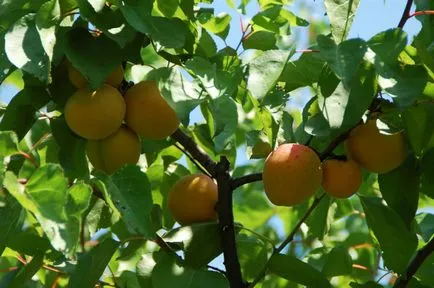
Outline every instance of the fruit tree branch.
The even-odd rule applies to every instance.
[[[296,233],[297,233],[301,226],[307,219],[325,196],[323,193],[320,197],[316,198],[315,199],[311,205],[298,222],[291,232],[286,238],[273,252],[270,258],[269,259],[275,255],[279,254],[293,239]],[[266,276],[268,269],[269,262],[267,262],[267,263],[261,272],[255,280],[251,283],[249,287],[253,287],[257,284]]]
[[[398,288],[402,288],[407,287],[407,285],[419,268],[430,254],[434,251],[434,238],[432,238],[426,245],[419,250],[418,251],[416,255],[409,265],[404,273],[399,277],[394,286],[394,287]]]
[[[415,16],[428,15],[434,15],[434,10],[425,10],[421,11],[417,11],[413,13],[412,13],[407,17],[410,18]]]
[[[409,17],[411,7],[413,3],[413,0],[407,0],[407,3],[405,7],[401,18],[398,25],[399,28],[403,28],[406,22]]]
[[[187,135],[178,128],[171,136],[172,138],[183,146],[185,150],[207,170],[210,175],[215,176],[215,171],[217,163],[211,159],[208,155],[199,148],[192,138]]]
[[[232,181],[232,189],[234,190],[239,187],[248,183],[250,183],[263,180],[262,179],[262,173],[256,173],[252,174],[249,174],[238,178],[234,178]]]
[[[236,288],[245,287],[242,278],[239,260],[238,259],[235,232],[233,210],[232,196],[231,177],[229,173],[229,168],[230,164],[226,157],[222,156],[219,162],[215,168],[215,177],[217,181],[218,191],[218,198],[217,207],[220,237],[224,258],[224,264],[226,268],[227,277],[231,288]]]

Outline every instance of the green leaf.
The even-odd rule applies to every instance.
[[[286,83],[285,87],[285,91],[289,92],[300,87],[306,86],[310,86],[318,81],[322,70],[325,63],[323,59],[320,55],[320,53],[303,53],[300,58],[294,61],[289,61],[285,67],[279,80]]]
[[[322,271],[327,277],[331,277],[345,275],[351,275],[352,271],[352,259],[347,248],[341,246],[337,246],[331,250],[326,257],[326,261],[323,267]]]
[[[21,218],[23,210],[21,206],[11,195],[7,193],[7,194],[0,196],[0,202],[1,206],[0,211],[0,255],[2,254],[6,244],[8,240],[11,236],[15,234],[21,223]]]
[[[321,201],[319,205],[316,208],[308,219],[307,222],[308,225],[312,234],[322,240],[323,238],[328,232],[334,220],[334,217],[337,205],[333,203],[333,199],[327,195]]]
[[[428,104],[414,106],[410,107],[404,111],[402,115],[405,123],[407,135],[413,151],[417,156],[422,156],[428,148],[432,148],[430,142],[431,137],[434,135],[434,105],[426,103]]]
[[[434,280],[432,276],[432,270],[434,266],[434,254],[431,253],[425,260],[422,264],[418,269],[415,275],[421,282],[421,284],[431,287],[434,285]],[[418,287],[418,288],[422,288],[422,287]],[[427,288],[425,287],[423,287],[423,288]]]
[[[210,32],[217,35],[218,36],[224,40],[227,36],[229,32],[230,28],[231,16],[225,12],[223,12],[215,16],[207,14],[205,15],[203,13],[199,13],[198,17],[199,21],[204,28]]]
[[[270,272],[288,280],[295,283],[305,285],[309,287],[332,287],[325,277],[325,275],[310,265],[294,257],[289,255],[278,254],[271,257],[269,261],[269,268]]]
[[[197,287],[225,288],[229,285],[225,277],[220,273],[203,270],[195,270],[191,268],[179,266],[176,262],[176,258],[172,255],[164,254],[159,256],[160,257],[152,272],[152,281],[153,287],[165,288],[178,287],[192,288]]]
[[[420,162],[421,175],[420,178],[420,192],[425,194],[429,196],[434,199],[434,180],[432,176],[434,172],[434,148],[433,148],[428,151],[425,154]]]
[[[351,282],[350,285],[351,288],[383,288],[383,286],[373,281],[369,281],[362,284],[354,282]]]
[[[15,277],[12,281],[7,287],[14,288],[20,288],[24,287],[27,282],[31,280],[31,279],[42,266],[43,264],[44,256],[43,254],[39,254],[32,258],[32,260],[21,268],[18,272]]]
[[[211,113],[213,117],[214,126],[213,128],[214,132],[213,139],[214,137],[215,152],[220,153],[233,147],[235,138],[234,140],[235,133],[238,123],[238,117],[237,108],[235,102],[231,97],[227,96],[223,96],[209,103],[209,108]]]
[[[417,210],[419,197],[419,186],[420,174],[418,164],[413,156],[409,156],[405,162],[395,170],[385,174],[379,174],[378,177],[379,188],[384,199],[390,208],[396,211],[400,216],[407,227],[410,228]]]
[[[83,255],[79,258],[78,263],[76,269],[72,274],[69,281],[69,286],[74,287],[93,288],[103,273],[113,255],[119,246],[119,242],[116,241],[110,238],[108,238],[101,242],[94,248],[89,252]]]
[[[267,256],[269,251],[270,246],[265,246],[269,243],[265,243],[256,238],[250,237],[244,234],[239,234],[236,239],[237,247],[237,252],[239,260],[241,267],[241,271],[244,278],[248,281],[253,281],[259,274],[265,266],[267,262]]]
[[[62,221],[66,220],[66,216],[64,208],[67,201],[67,188],[68,184],[67,180],[64,176],[63,171],[59,165],[53,164],[48,164],[37,169],[33,174],[25,186],[26,192],[35,204],[40,214],[46,218],[56,221]]]
[[[382,61],[384,63],[391,64],[396,62],[401,52],[403,51],[407,44],[407,36],[406,32],[398,28],[394,28],[379,33],[372,37],[368,42],[369,47],[375,52],[376,56],[375,60],[379,62],[379,65]]]
[[[50,119],[51,132],[55,140],[59,147],[58,156],[59,161],[67,177],[71,179],[79,178],[80,179],[89,179],[89,169],[86,154],[86,140],[78,137],[73,133],[66,123],[65,119],[62,115],[61,117]]]
[[[274,87],[281,75],[290,56],[289,52],[274,50],[264,52],[253,59],[248,65],[249,73],[247,83],[247,88],[255,98],[259,99],[264,97]]]
[[[44,238],[34,234],[36,232],[25,231],[27,232],[21,232],[14,235],[14,237],[10,238],[8,242],[6,243],[9,248],[18,252],[19,253],[32,256],[42,254],[46,251],[51,248],[50,243],[47,238]]]
[[[392,269],[397,273],[402,273],[406,268],[410,259],[415,251],[417,246],[417,239],[416,235],[408,230],[398,213],[381,203],[381,199],[377,198],[360,197],[363,208],[366,215],[367,223],[377,239],[383,252],[383,256],[386,266]]]
[[[265,51],[276,49],[277,49],[276,43],[277,39],[276,38],[276,34],[272,32],[261,30],[259,31],[255,31],[253,32],[247,37],[242,40],[243,47],[245,50],[250,49],[255,49]]]
[[[150,80],[156,80],[161,94],[172,108],[174,109],[178,117],[184,124],[188,124],[190,112],[198,105],[206,99],[204,98],[200,99],[199,88],[185,78],[177,68],[161,68],[151,71],[146,78]]]
[[[19,141],[24,138],[24,137],[36,121],[35,113],[45,105],[49,101],[50,97],[45,89],[38,87],[26,87],[25,89],[20,91],[11,101],[8,105],[4,115],[3,116],[0,123],[0,131],[5,131],[10,130],[16,133]]]
[[[321,92],[318,96],[318,104],[325,118],[329,123],[330,127],[334,129],[345,128],[349,128],[353,126],[358,122],[369,106],[375,96],[376,90],[376,76],[375,71],[372,66],[366,63],[366,65],[361,66],[352,80],[348,88],[345,88],[344,82],[340,82],[335,89],[330,95],[323,95],[324,89],[319,90]]]
[[[10,29],[5,36],[5,50],[9,60],[13,64],[17,67],[33,75],[43,82],[49,82],[50,65],[50,61],[48,56],[44,50],[44,46],[43,45],[35,23],[35,14],[28,14],[19,19]]]
[[[101,173],[96,174],[98,178],[103,181],[114,204],[121,215],[131,233],[138,233],[150,239],[154,239],[156,231],[153,230],[151,215],[153,204],[150,184],[146,174],[143,173],[137,165],[127,165],[119,170],[110,177]]]
[[[19,152],[17,135],[12,131],[0,131],[0,159],[4,157],[10,156]]]
[[[103,34],[98,37],[93,37],[86,29],[80,28],[75,28],[66,33],[65,53],[71,63],[88,81],[91,88],[96,88],[100,86],[111,72],[121,64],[122,56],[122,51],[118,45]]]
[[[355,13],[359,4],[360,0],[326,0],[324,3],[328,17],[330,20],[332,30],[332,34],[336,44],[346,39],[351,27],[353,21],[355,16]]]
[[[434,233],[434,214],[423,213],[416,216],[416,219],[419,225],[420,231],[421,231],[421,235],[424,241],[427,242],[431,239],[431,237]]]
[[[53,57],[54,49],[56,42],[56,26],[61,19],[61,10],[60,5],[58,0],[50,0],[42,5],[39,9],[36,15],[36,27],[40,37],[42,46],[50,61],[53,61]]]
[[[166,242],[182,242],[184,254],[185,263],[195,269],[206,267],[207,264],[220,254],[222,253],[220,240],[219,239],[219,229],[217,223],[202,223],[189,226],[180,227],[170,231],[163,237]]]
[[[309,101],[305,106],[303,110],[303,120],[302,124],[305,132],[311,135],[320,137],[324,136],[328,136],[330,133],[330,127],[328,122],[323,115],[319,107],[318,102],[318,97],[312,97]]]
[[[344,41],[337,45],[330,39],[320,34],[317,39],[321,55],[327,62],[338,77],[343,83],[345,88],[349,89],[353,78],[362,62],[362,59],[367,49],[366,43],[364,40],[357,38]]]

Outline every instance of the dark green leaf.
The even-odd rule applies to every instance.
[[[418,164],[413,156],[409,156],[405,162],[398,168],[386,174],[379,174],[378,177],[379,188],[384,199],[390,208],[396,211],[400,216],[407,227],[410,228],[418,207],[419,193],[419,184],[420,174]]]
[[[352,259],[347,248],[341,246],[337,246],[331,250],[326,257],[326,261],[323,267],[322,271],[327,277],[331,277],[343,275],[351,275],[352,271]]]
[[[219,237],[219,233],[218,224],[214,223],[204,223],[202,224],[198,224],[176,228],[168,232],[164,237],[166,242],[182,242],[183,246],[185,263],[193,268],[202,268],[221,253],[222,253]]]
[[[383,288],[383,286],[373,281],[369,281],[362,284],[354,282],[351,282],[350,285],[351,288]]]
[[[56,26],[59,21],[60,23],[61,11],[60,5],[58,0],[50,0],[42,5],[39,9],[36,15],[36,25],[41,41],[44,50],[51,62],[53,59],[54,47],[56,43]]]
[[[395,63],[398,57],[401,52],[405,47],[407,43],[407,34],[401,29],[395,28],[377,34],[371,38],[368,42],[369,47],[375,52],[376,56],[376,60],[389,64]]]
[[[430,150],[426,152],[422,159],[420,163],[421,174],[420,185],[420,192],[425,194],[429,196],[434,199],[434,178],[431,176],[434,175],[434,149],[430,149]]]
[[[410,107],[404,111],[402,115],[406,125],[406,130],[408,137],[410,143],[413,150],[416,155],[421,156],[427,149],[431,148],[430,141],[431,138],[434,134],[434,105],[430,104],[424,104],[426,105],[421,105]]]
[[[255,58],[248,64],[249,74],[247,82],[247,87],[248,89],[254,97],[259,99],[264,97],[274,87],[281,75],[290,56],[289,52],[275,50],[272,50],[264,52]]]
[[[265,51],[271,50],[273,49],[277,49],[276,43],[277,39],[276,38],[276,34],[268,31],[259,30],[261,31],[256,31],[249,35],[249,36],[242,40],[243,48],[247,50],[248,49],[255,49]]]
[[[25,287],[26,282],[30,281],[33,276],[42,267],[44,258],[43,254],[38,254],[40,255],[35,255],[30,262],[23,266],[21,268],[18,272],[15,277],[12,281],[7,287],[14,288],[20,288]]]
[[[72,287],[93,288],[103,273],[110,260],[117,249],[120,243],[110,238],[108,238],[101,242],[94,248],[89,252],[83,255],[79,258],[78,263],[76,269],[70,278],[69,282],[69,286]]]
[[[408,230],[398,213],[381,203],[381,199],[377,198],[360,197],[363,208],[366,215],[367,222],[378,241],[383,252],[383,256],[386,266],[401,274],[406,268],[410,259],[415,251],[417,246],[417,236]]]
[[[333,199],[327,195],[321,201],[319,205],[316,208],[308,219],[307,223],[310,229],[309,229],[312,234],[322,240],[325,234],[327,234],[330,227],[333,222],[336,208],[336,204],[333,204]]]
[[[150,184],[146,174],[143,173],[138,166],[129,165],[120,169],[110,177],[101,173],[97,174],[98,178],[104,181],[111,199],[124,220],[131,233],[138,233],[150,239],[155,238],[155,232],[152,225],[151,213],[153,204]]]
[[[93,37],[86,29],[80,28],[75,28],[66,33],[65,53],[73,66],[88,80],[90,87],[95,88],[99,87],[105,80],[110,73],[121,64],[122,56],[122,51],[118,45],[113,41],[107,38],[104,34],[98,37]]]
[[[434,235],[434,214],[423,213],[421,214],[416,216],[416,219],[419,225],[420,231],[421,231],[421,235],[425,242],[428,242],[431,238],[432,235]]]
[[[211,113],[213,117],[213,121],[214,127],[213,126],[214,135],[211,135],[214,137],[215,151],[220,154],[222,151],[227,150],[233,147],[235,138],[234,140],[235,133],[238,123],[238,117],[237,108],[234,100],[230,97],[226,96],[223,96],[209,103],[209,108]]]
[[[4,157],[10,156],[19,152],[17,135],[12,131],[1,131],[0,134],[0,159]]]
[[[269,261],[269,268],[270,272],[293,282],[311,287],[320,287],[324,288],[328,287],[332,287],[323,274],[310,265],[294,257],[289,255],[278,254],[271,257]]]
[[[26,88],[26,87],[15,96],[8,105],[4,115],[3,116],[0,123],[0,131],[5,131],[10,130],[15,132],[20,140],[26,135],[36,121],[35,113],[45,105],[49,101],[50,97],[45,89],[37,87]]]
[[[5,245],[10,237],[15,234],[15,233],[21,223],[22,218],[21,217],[23,211],[21,205],[9,194],[7,193],[3,195],[0,194],[0,202],[1,206],[0,211],[0,255],[2,254],[5,247]]]
[[[44,49],[42,42],[35,23],[35,14],[29,14],[24,16],[17,21],[5,35],[5,50],[9,60],[17,67],[33,75],[43,82],[49,82],[50,64],[50,60]]]
[[[259,274],[265,266],[267,262],[267,256],[269,251],[270,246],[266,246],[267,244],[256,238],[250,237],[244,234],[239,234],[236,239],[237,247],[237,252],[241,267],[241,271],[244,278],[248,281],[253,281]]]

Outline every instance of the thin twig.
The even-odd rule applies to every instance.
[[[197,168],[203,173],[211,177],[211,176],[196,160],[192,157],[188,151],[187,151],[177,143],[175,143],[175,147],[177,148],[184,153],[185,156],[189,158],[192,163],[194,163]]]
[[[226,271],[223,270],[218,268],[211,265],[207,265],[207,268],[214,270],[221,273],[225,275],[227,274]]]
[[[293,239],[296,233],[297,233],[301,226],[311,214],[321,201],[324,198],[325,194],[323,194],[319,197],[315,199],[311,205],[302,217],[298,222],[291,232],[286,238],[273,252],[271,257],[270,258],[280,253]],[[269,260],[262,270],[258,275],[256,279],[251,283],[249,287],[253,287],[257,284],[266,276],[268,270]]]
[[[413,16],[429,15],[434,15],[434,10],[425,10],[423,11],[417,11],[408,15],[408,18],[415,17]]]
[[[416,255],[411,262],[404,273],[399,277],[394,286],[396,288],[402,288],[407,287],[408,284],[421,265],[423,264],[426,259],[434,250],[434,236],[426,245],[419,250],[418,251]]]
[[[407,3],[404,10],[401,18],[397,27],[399,28],[403,28],[406,22],[409,17],[411,7],[413,3],[413,0],[407,0]]]
[[[217,163],[210,158],[211,157],[201,150],[191,137],[187,135],[178,128],[171,136],[172,138],[183,146],[185,150],[189,152],[189,154],[201,164],[210,175],[214,176]]]
[[[262,179],[262,173],[253,173],[255,174],[250,174],[236,178],[232,179],[232,183],[231,185],[234,190],[239,187],[246,184],[254,182],[261,181]]]

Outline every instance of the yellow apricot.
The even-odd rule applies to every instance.
[[[127,125],[137,133],[145,138],[153,140],[160,140],[172,134],[179,127],[179,121],[174,110],[172,109],[161,95],[158,89],[156,82],[152,81],[142,81],[128,89],[125,95],[126,109],[126,114],[125,118]]]
[[[361,167],[355,162],[351,160],[344,161],[344,160],[333,159],[329,159],[324,161],[322,166],[323,172],[323,176],[322,185],[325,191],[330,195],[337,198],[347,198],[357,192],[361,185],[362,181],[362,176]]]
[[[264,158],[268,156],[271,153],[272,149],[271,145],[267,142],[260,141],[254,145],[252,149],[252,158]]]
[[[70,63],[68,70],[68,76],[71,82],[75,87],[80,88],[87,86],[88,82],[86,78],[72,65]],[[116,88],[120,85],[123,79],[124,75],[124,71],[122,65],[119,65],[115,70],[108,75],[104,82],[104,83]]]
[[[218,198],[218,193],[217,186],[209,176],[202,174],[195,174],[183,177],[170,189],[168,196],[168,207],[174,219],[182,225],[187,225],[195,223],[210,221],[216,219],[217,215],[215,208]]]
[[[351,131],[346,144],[346,148],[350,158],[351,158],[369,171],[377,173],[386,173],[400,166],[406,160],[406,145],[403,133],[397,133],[389,135],[380,133],[380,132],[376,125],[376,120],[369,120],[365,123],[358,126]]]
[[[125,113],[125,102],[118,90],[108,85],[104,84],[96,90],[92,91],[87,88],[82,88],[76,91],[67,101],[64,111],[66,121],[69,127],[78,135],[86,139],[97,140],[105,138],[115,132],[121,126]]]
[[[302,203],[314,194],[321,186],[322,176],[321,162],[317,154],[310,147],[300,144],[291,143],[278,146],[277,149],[270,153],[265,162],[263,173],[263,181],[265,193],[273,204],[281,206],[290,206]]]
[[[87,146],[87,155],[92,165],[96,168],[106,172],[106,173],[111,174],[126,164],[136,164],[139,159],[141,151],[140,139],[137,134],[124,125],[123,125],[113,134],[108,137],[101,140],[89,140]]]

